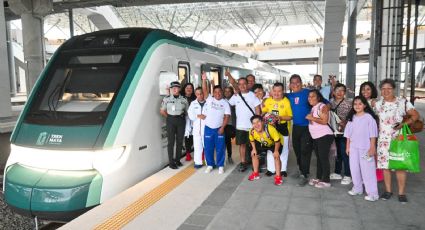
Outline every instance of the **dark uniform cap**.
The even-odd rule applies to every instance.
[[[174,81],[170,83],[170,88],[177,87],[181,88],[181,84],[177,81]]]

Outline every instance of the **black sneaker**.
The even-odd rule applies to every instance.
[[[175,165],[180,167],[184,165],[179,161],[181,160],[177,160],[176,162],[175,160]]]
[[[238,168],[239,172],[243,172],[247,170],[247,168],[246,163],[241,162],[239,165],[239,170]]]
[[[178,169],[177,165],[173,163],[171,163],[170,165],[169,163],[169,168],[174,169]]]
[[[231,157],[228,157],[227,161],[229,165],[233,165],[234,163]]]
[[[406,195],[399,195],[398,198],[399,202],[403,203],[401,204],[406,204],[408,201]]]
[[[281,171],[281,175],[284,177],[287,177],[288,175],[286,171]]]
[[[270,171],[268,171],[264,174],[269,177],[274,175],[276,174]]]
[[[308,183],[308,179],[303,175],[300,175],[299,180],[297,184],[298,187],[303,187]]]
[[[385,201],[390,199],[392,195],[392,193],[390,192],[383,192],[385,193],[381,194],[380,198]]]

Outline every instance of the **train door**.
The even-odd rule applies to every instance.
[[[190,78],[190,63],[188,62],[181,61],[179,62],[178,63],[178,79],[181,83],[183,85],[187,83],[192,82],[192,81]]]
[[[214,83],[214,85],[222,85],[223,75],[222,67],[217,65],[209,64],[205,64],[201,66],[201,74],[204,70],[206,73],[209,81],[213,81]]]

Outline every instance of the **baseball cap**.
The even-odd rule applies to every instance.
[[[181,84],[177,81],[174,81],[170,83],[170,88],[177,87],[181,88]]]

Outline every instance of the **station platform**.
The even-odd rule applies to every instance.
[[[261,179],[252,182],[247,180],[250,170],[242,173],[237,170],[236,165],[227,165],[225,174],[219,175],[217,169],[208,174],[204,173],[205,167],[195,171],[191,162],[187,162],[180,170],[173,170],[166,168],[119,195],[63,226],[62,229],[175,229],[183,230],[214,229],[251,229],[320,230],[345,229],[410,230],[425,229],[425,219],[423,215],[425,211],[425,173],[409,174],[407,182],[407,196],[410,201],[406,204],[398,203],[395,177],[393,177],[394,196],[388,201],[369,202],[364,200],[362,195],[353,197],[347,194],[352,185],[342,185],[337,181],[332,181],[332,188],[318,189],[308,185],[301,187],[296,186],[297,180],[294,176],[296,169],[295,155],[291,150],[288,165],[288,175],[282,186],[274,186],[273,178],[262,175]],[[420,142],[421,153],[425,150],[425,131],[418,135]],[[316,162],[314,155],[311,164],[311,174],[315,176]],[[234,146],[234,156],[239,155],[236,146]],[[383,183],[379,183],[379,190],[383,192]],[[425,170],[425,163],[422,159],[422,169]]]

